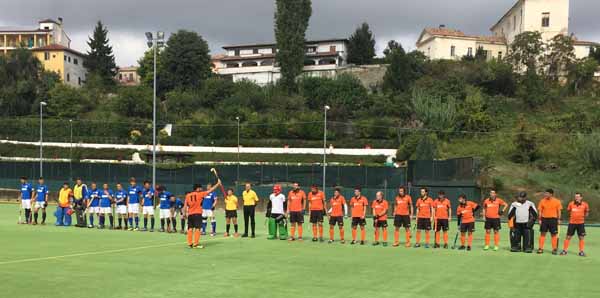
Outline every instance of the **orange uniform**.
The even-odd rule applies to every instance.
[[[451,207],[451,205],[450,200],[446,198],[442,200],[438,198],[438,199],[434,200],[432,205],[434,209],[435,218],[438,219],[448,219],[449,217],[449,211]]]
[[[344,206],[346,203],[346,201],[344,197],[340,195],[341,196],[331,198],[330,201],[331,209],[331,216],[334,217],[339,217],[344,216]]]
[[[363,196],[358,197],[360,198],[354,197],[350,200],[350,205],[352,209],[351,213],[352,217],[362,218],[364,215],[364,207],[369,205],[368,204],[368,200]]]
[[[426,197],[425,199],[421,198],[417,199],[416,203],[415,205],[418,210],[417,215],[418,218],[431,218],[431,209],[429,208],[433,207],[433,201],[430,197]]]
[[[477,207],[478,206],[475,202],[467,201],[465,205],[460,205],[460,203],[457,209],[457,213],[461,218],[461,223],[466,224],[475,222],[474,211]]]
[[[204,197],[208,195],[208,192],[198,192],[194,191],[187,194],[185,200],[185,204],[188,208],[188,215],[202,214],[202,202]]]
[[[387,220],[387,217],[388,203],[386,200],[378,201],[379,200],[374,200],[371,205],[371,207],[373,210],[373,214],[382,215],[377,218],[377,219],[381,221]]]
[[[289,211],[292,212],[299,212],[303,211],[304,207],[304,202],[306,199],[306,194],[303,190],[299,190],[296,192],[292,190],[288,194],[288,201]]]
[[[310,205],[309,209],[315,211],[319,210],[323,210],[324,208],[325,194],[321,191],[319,191],[315,194],[311,192],[308,195],[308,201]]]
[[[395,215],[401,215],[405,216],[410,215],[410,208],[412,204],[412,200],[411,196],[407,195],[402,196],[404,197],[396,196],[395,203],[396,204],[395,211]]]
[[[572,224],[584,224],[585,222],[585,216],[589,211],[589,207],[588,203],[584,202],[580,202],[582,203],[578,205],[573,201],[568,204],[567,210],[569,213],[569,223]]]
[[[551,198],[545,198],[540,201],[538,206],[538,210],[542,218],[558,218],[560,213],[562,209],[562,206],[561,201],[553,197],[549,197]]]
[[[483,205],[483,209],[485,212],[485,217],[488,218],[492,219],[496,219],[500,218],[500,214],[501,206],[507,206],[507,203],[503,200],[501,198],[497,198],[493,200],[490,198],[488,198],[484,200]]]

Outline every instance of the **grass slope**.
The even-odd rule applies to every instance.
[[[508,252],[507,229],[502,231],[502,250],[497,252],[482,252],[483,230],[477,230],[473,252],[446,250],[362,246],[305,242],[266,241],[262,214],[258,218],[258,239],[204,237],[205,250],[191,250],[186,247],[184,235],[56,227],[16,225],[17,205],[3,204],[0,208],[0,271],[3,297],[47,297],[83,296],[87,298],[100,297],[182,297],[191,295],[209,297],[362,297],[374,295],[380,297],[599,297],[600,289],[595,282],[600,270],[600,229],[589,228],[587,258],[575,257],[576,241],[572,244],[571,255],[565,257],[553,256],[548,253],[540,256]],[[223,214],[219,213],[218,231],[224,231]],[[305,223],[305,235],[310,235],[310,227]],[[371,241],[372,235],[369,231],[367,238]],[[350,235],[348,226],[345,235]],[[455,232],[452,224],[451,236]]]

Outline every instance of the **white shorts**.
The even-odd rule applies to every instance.
[[[213,217],[213,210],[207,209],[203,209],[202,213],[202,217]]]
[[[21,205],[23,209],[31,209],[31,200],[29,199],[24,199],[22,200],[21,201]]]
[[[160,209],[160,219],[164,219],[172,217],[171,216],[171,210],[169,209]]]
[[[110,207],[100,207],[100,211],[101,213],[106,215],[107,214],[112,214],[112,208]]]
[[[127,211],[127,206],[125,205],[118,205],[117,204],[116,209],[117,214],[125,214],[129,213]]]
[[[154,206],[143,206],[143,215],[152,215],[153,217],[154,213]]]
[[[91,214],[100,214],[101,209],[100,208],[100,207],[95,206],[97,207],[89,207],[88,209],[88,213]]]
[[[128,205],[128,209],[129,213],[136,214],[140,213],[139,212],[139,203],[134,203],[136,204],[130,204]]]
[[[39,208],[45,209],[45,202],[43,201],[36,201],[34,206],[37,210]]]

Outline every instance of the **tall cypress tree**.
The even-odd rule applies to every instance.
[[[89,38],[87,43],[90,49],[87,54],[87,57],[84,62],[84,67],[86,67],[90,75],[94,75],[98,77],[105,86],[111,86],[115,84],[114,77],[116,75],[117,71],[115,60],[112,48],[109,44],[108,34],[108,30],[101,21],[98,21],[94,30],[93,36]]]
[[[280,85],[290,93],[296,91],[296,79],[302,72],[304,66],[305,52],[305,33],[308,27],[310,17],[312,13],[311,0],[276,0],[275,25],[275,35],[278,51],[276,55],[276,59],[281,69],[281,74]]]
[[[348,62],[359,65],[373,64],[373,58],[375,55],[375,40],[367,22],[361,24],[351,36],[350,35],[348,46]]]

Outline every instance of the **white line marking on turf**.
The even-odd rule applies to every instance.
[[[10,264],[30,262],[59,259],[73,257],[94,255],[107,254],[145,249],[163,247],[177,245],[187,245],[187,242],[174,242],[172,243],[167,243],[155,245],[143,246],[127,248],[100,251],[79,253],[63,255],[55,256],[44,257],[23,259],[18,260],[6,261],[0,262],[0,265],[5,265]],[[208,242],[216,240],[225,240],[231,238],[210,238],[203,241],[204,242]]]

